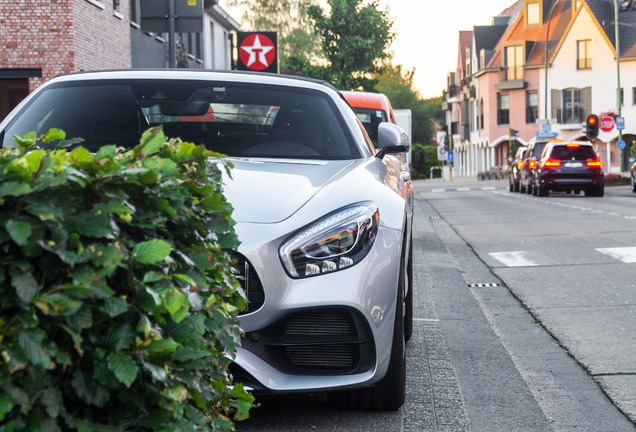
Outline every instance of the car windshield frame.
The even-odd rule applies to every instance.
[[[67,139],[84,138],[84,142],[80,144],[92,152],[109,143],[129,148],[139,143],[140,134],[150,127],[162,125],[166,136],[205,145],[210,150],[232,157],[267,158],[289,158],[331,160],[357,159],[363,157],[360,147],[341,111],[327,92],[300,86],[183,78],[173,79],[145,78],[128,78],[76,80],[51,83],[33,95],[4,128],[0,137],[3,147],[15,147],[13,135],[21,136],[34,130],[38,136],[52,128],[63,129],[67,134]],[[41,148],[55,148],[59,142],[41,144]],[[222,106],[223,113],[212,111]]]

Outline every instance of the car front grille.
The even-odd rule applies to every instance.
[[[259,309],[263,306],[265,299],[265,295],[263,287],[259,277],[254,268],[250,263],[243,255],[237,253],[232,256],[236,262],[234,266],[235,275],[241,284],[248,300],[248,304],[245,310],[241,312],[241,315],[251,313]]]
[[[318,370],[349,370],[355,365],[361,341],[357,340],[355,326],[349,314],[338,311],[322,311],[295,315],[285,323],[284,332],[287,341],[284,345],[286,356],[291,364],[300,368]]]

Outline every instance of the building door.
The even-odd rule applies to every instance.
[[[0,120],[4,119],[10,112],[14,108],[29,94],[29,83],[28,79],[0,79]]]

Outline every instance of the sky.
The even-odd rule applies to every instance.
[[[381,9],[388,9],[394,23],[393,30],[396,36],[390,49],[394,54],[394,64],[400,64],[410,71],[415,67],[414,86],[423,98],[440,97],[446,86],[446,79],[448,72],[456,70],[457,64],[459,30],[472,30],[473,26],[482,25],[490,25],[493,17],[515,3],[515,0],[379,0]],[[222,7],[240,23],[241,12],[226,6],[226,2],[220,2]],[[319,0],[324,6],[325,0]]]

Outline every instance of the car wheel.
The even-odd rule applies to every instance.
[[[538,181],[538,185],[536,187],[538,196],[545,197],[549,196],[549,191],[547,187],[539,182]]]
[[[405,342],[407,342],[411,339],[413,332],[413,301],[414,294],[413,273],[413,244],[411,239],[409,250],[409,257],[406,272],[406,278],[408,290],[405,300],[404,336]]]
[[[404,324],[405,320],[404,311],[405,298],[404,293],[407,272],[401,270],[397,296],[390,361],[386,376],[373,387],[339,392],[328,393],[328,401],[330,406],[340,409],[359,410],[396,411],[404,404],[406,394],[406,354]]]
[[[531,179],[528,183],[526,190],[527,195],[528,194],[532,194],[534,189],[533,183]]]
[[[633,176],[630,176],[631,186],[632,192],[636,193],[636,183]]]
[[[591,194],[592,196],[603,197],[604,195],[604,186],[596,186],[591,190]]]
[[[518,180],[514,182],[514,190],[515,192],[519,192],[520,190],[520,185]]]
[[[519,186],[519,192],[522,193],[526,193],[526,186],[525,186],[520,183]]]
[[[514,192],[515,186],[514,188],[514,183],[511,181],[510,180],[509,186],[509,190],[510,192]]]

